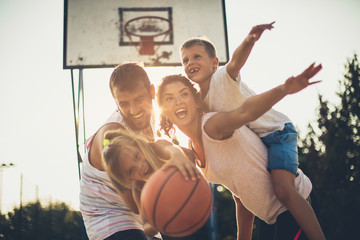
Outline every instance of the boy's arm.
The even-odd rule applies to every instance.
[[[273,22],[269,24],[265,24],[254,26],[248,35],[238,48],[236,48],[229,63],[228,63],[226,68],[229,75],[235,80],[238,75],[241,68],[242,68],[246,61],[255,43],[260,37],[265,30],[271,30],[273,27],[274,22]]]
[[[236,110],[229,112],[220,112],[211,117],[205,124],[204,129],[209,136],[215,139],[223,139],[230,136],[235,130],[247,123],[255,120],[269,110],[278,102],[287,95],[298,92],[308,86],[319,82],[320,81],[309,82],[309,80],[321,70],[322,66],[320,65],[316,66],[312,64],[304,71],[299,75],[295,77],[291,77],[286,80],[285,83],[268,91],[261,94],[252,96],[247,99]]]

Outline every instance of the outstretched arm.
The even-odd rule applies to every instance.
[[[208,120],[204,127],[207,134],[214,139],[222,139],[231,135],[235,129],[239,128],[247,123],[255,120],[269,110],[274,105],[287,95],[299,92],[300,91],[310,85],[320,82],[321,81],[308,82],[314,76],[322,69],[321,65],[315,66],[314,62],[304,71],[299,75],[295,77],[291,77],[286,80],[285,83],[268,91],[258,95],[253,96],[245,100],[240,106],[240,107],[230,112],[221,112],[216,114]]]
[[[195,179],[200,176],[200,172],[196,168],[193,157],[189,158],[189,154],[185,153],[183,149],[165,140],[159,140],[153,144],[152,142],[152,146],[157,155],[164,159],[168,160],[164,166],[166,168],[172,166],[174,166],[179,169],[179,170],[186,179]]]
[[[271,30],[273,27],[274,22],[273,22],[269,24],[265,24],[254,26],[245,39],[241,44],[241,45],[236,48],[229,63],[227,64],[226,68],[229,75],[235,80],[238,75],[241,68],[242,68],[246,61],[256,41],[261,37],[262,33],[266,30]]]

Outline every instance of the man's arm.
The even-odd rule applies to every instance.
[[[105,132],[111,130],[124,129],[124,128],[121,124],[113,122],[114,123],[109,123],[101,127],[93,138],[90,150],[89,157],[90,164],[94,167],[101,171],[105,171],[105,167],[102,155],[103,148],[104,136]],[[118,194],[132,211],[136,213],[138,213],[139,212],[136,204],[133,198],[131,190],[115,184],[113,180],[112,183],[115,189]]]
[[[238,75],[240,70],[243,66],[247,60],[256,41],[261,37],[262,33],[266,30],[271,30],[273,27],[274,22],[273,22],[269,24],[265,24],[254,26],[248,35],[242,43],[235,50],[230,61],[229,62],[226,67],[228,74],[235,80]]]

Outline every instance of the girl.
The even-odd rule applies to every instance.
[[[311,239],[325,239],[312,207],[303,199],[308,199],[312,190],[311,181],[299,169],[299,174],[295,179],[294,189],[297,193],[296,205],[291,207],[294,218],[298,213],[306,217],[297,222],[292,218],[291,222],[286,217],[289,213],[283,204],[279,202],[274,193],[270,174],[267,170],[267,151],[260,138],[243,124],[254,120],[266,112],[276,103],[288,94],[295,93],[316,82],[309,83],[309,79],[321,70],[322,66],[313,64],[298,76],[289,78],[285,83],[267,92],[248,98],[243,104],[232,112],[206,113],[199,111],[200,96],[188,79],[180,75],[173,75],[164,78],[158,90],[157,97],[159,105],[162,109],[161,127],[169,136],[174,124],[191,139],[190,146],[196,154],[197,158],[196,163],[201,169],[206,179],[211,182],[224,185],[232,192],[236,204],[237,210],[238,239],[251,239],[252,226],[254,215],[270,224],[277,222],[276,239],[299,239],[299,236],[305,237],[302,231]]]
[[[154,171],[165,165],[164,167],[174,166],[178,168],[185,178],[195,180],[195,178],[200,176],[200,172],[195,168],[195,164],[186,156],[182,150],[169,142],[165,140],[159,140],[155,142],[150,142],[141,135],[122,130],[113,130],[105,133],[103,156],[106,171],[114,186],[118,187],[121,186],[132,190],[133,196],[139,210],[140,215],[143,221],[144,231],[148,236],[154,236],[158,231],[144,219],[140,203],[140,193],[145,183]]]

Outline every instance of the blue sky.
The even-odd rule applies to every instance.
[[[0,70],[0,147],[0,164],[15,163],[15,167],[3,169],[2,188],[2,210],[8,210],[20,201],[20,175],[23,174],[23,201],[35,200],[37,196],[44,202],[61,200],[69,203],[73,208],[78,209],[79,184],[76,157],[70,70],[62,70],[63,54],[63,1],[47,0],[1,0],[0,5]],[[265,33],[255,47],[242,72],[242,79],[258,93],[280,84],[292,75],[298,74],[310,64],[315,61],[323,64],[323,69],[316,78],[324,81],[295,95],[289,96],[274,107],[290,117],[301,132],[305,133],[307,124],[316,120],[315,110],[318,106],[317,94],[321,94],[332,103],[338,102],[335,93],[338,88],[338,80],[343,79],[344,67],[347,58],[360,53],[360,2],[356,0],[296,0],[279,1],[256,0],[252,1],[226,0],[230,55],[241,42],[254,25],[276,21],[274,30]],[[84,69],[86,129],[86,137],[90,136],[111,112],[115,106],[108,89],[108,80],[112,69]],[[182,68],[148,68],[149,76],[154,82],[166,74],[181,73]],[[77,70],[74,78],[77,80]]]

